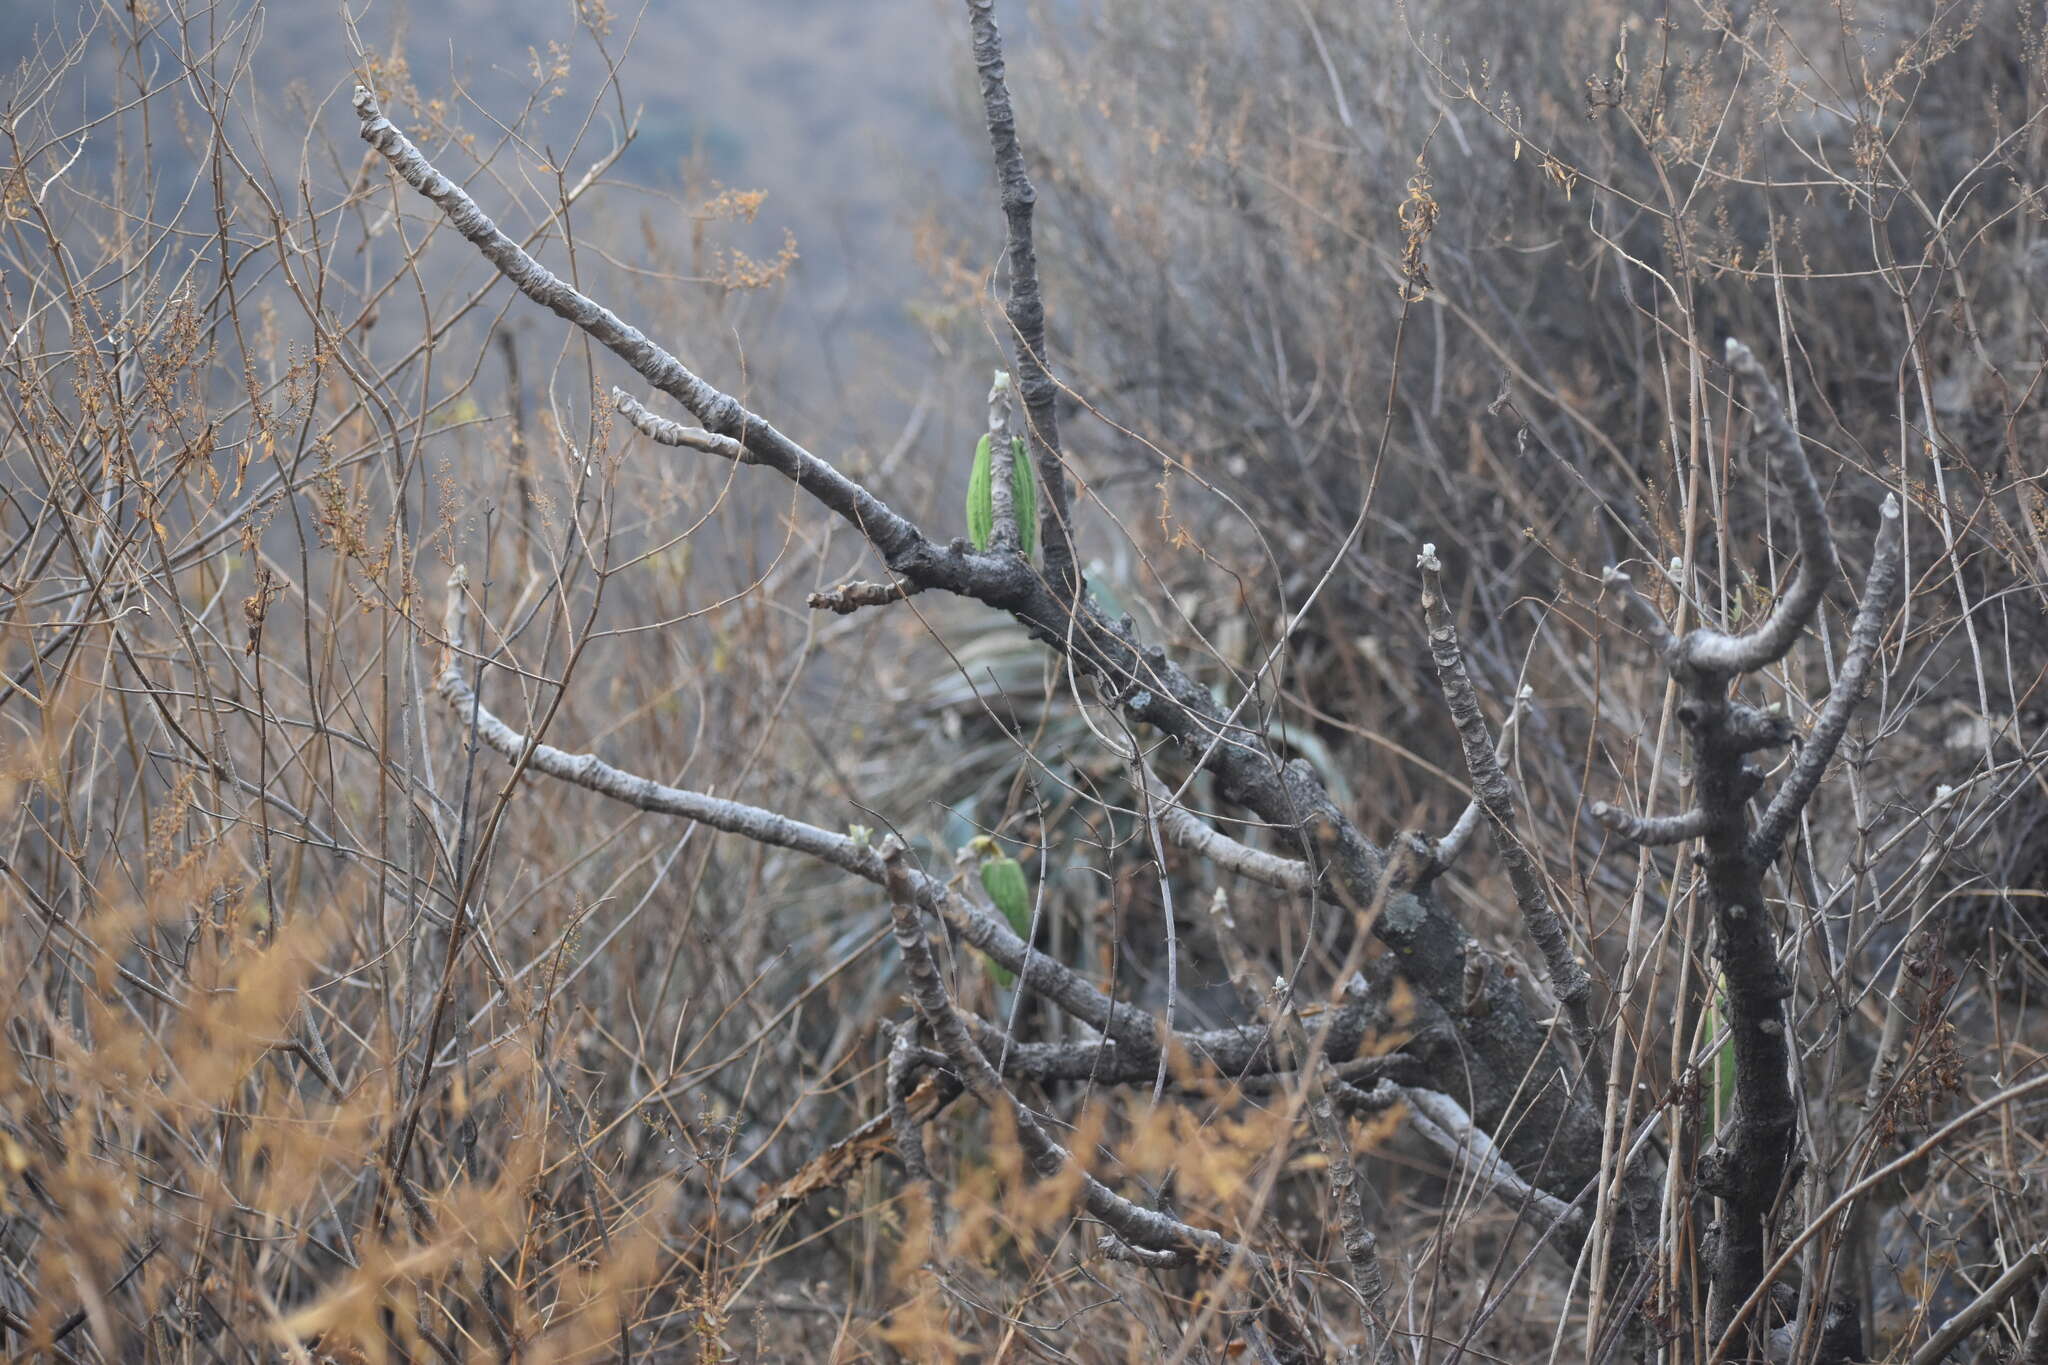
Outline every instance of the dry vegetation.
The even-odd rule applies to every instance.
[[[1006,85],[987,0],[967,0],[958,81],[996,156],[988,199],[917,207],[927,390],[913,405],[853,367],[832,384],[901,432],[865,443],[753,338],[799,255],[758,194],[707,183],[664,196],[613,181],[634,123],[617,75],[635,23],[582,0],[556,45],[524,55],[525,103],[487,108],[348,30],[356,65],[324,92],[264,85],[258,6],[94,5],[41,37],[0,86],[0,894],[9,1000],[0,1069],[0,1343],[12,1358],[87,1361],[1023,1360],[2048,1362],[2048,429],[2048,51],[2037,8],[1563,3],[1112,4],[1088,23],[1038,14]],[[1037,545],[1021,553],[1010,462],[994,461],[991,543],[957,540],[970,451],[1024,436],[1037,472]],[[537,147],[528,130],[582,99],[574,142]]]

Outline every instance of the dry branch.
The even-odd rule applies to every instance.
[[[891,836],[882,851],[896,942],[903,954],[913,999],[926,1024],[972,1094],[991,1110],[1008,1114],[1035,1170],[1042,1179],[1055,1179],[1074,1159],[1048,1134],[1035,1115],[1015,1100],[954,1011],[926,939],[923,919],[919,916],[919,876],[908,865],[902,844]],[[1221,1261],[1239,1250],[1221,1236],[1136,1205],[1082,1171],[1080,1181],[1084,1205],[1129,1247],[1194,1260]]]
[[[949,591],[1011,614],[1039,640],[1063,652],[1119,699],[1129,719],[1154,726],[1217,776],[1220,796],[1247,808],[1267,824],[1300,837],[1313,867],[1357,907],[1374,903],[1386,857],[1339,809],[1306,762],[1281,762],[1260,735],[1237,724],[1203,683],[1170,661],[1162,648],[1140,644],[1130,620],[1110,621],[1090,597],[1064,591],[1059,574],[1043,575],[1016,554],[972,554],[961,541],[941,548],[866,489],[685,368],[675,357],[543,267],[509,239],[382,114],[368,90],[355,98],[362,136],[522,292],[582,330],[695,415],[709,433],[731,438],[862,531],[908,588]],[[1465,1098],[1479,1123],[1502,1135],[1515,1164],[1552,1191],[1581,1188],[1598,1163],[1597,1113],[1567,1088],[1525,1081],[1560,1074],[1548,1033],[1510,982],[1495,981],[1483,1014],[1465,1009],[1465,961],[1476,945],[1423,885],[1392,898],[1372,930],[1399,953],[1403,972],[1458,1037],[1440,1061],[1468,1086]],[[794,830],[782,817],[639,790],[624,776],[560,754],[552,760],[564,772],[601,780],[621,799],[664,801],[717,827],[805,840],[818,854],[872,881],[873,861]],[[990,97],[999,163],[1021,170],[1003,148],[1007,98],[986,0],[972,0],[985,96]],[[1017,325],[1028,345],[1018,371],[1040,456],[1045,459],[1053,389],[1025,360],[1040,355],[1028,308]],[[1049,569],[1064,516],[1057,474],[1040,464],[1046,496],[1041,525]],[[1008,928],[975,915],[961,922],[1004,949],[990,954],[1008,967]],[[1029,183],[1004,173],[1005,193],[1014,199],[1013,225],[1029,226]],[[1105,1016],[1100,1003],[1091,1012],[1117,1022],[1109,1031],[1129,1045],[1138,1037],[1123,1006]],[[1020,256],[1011,289],[1028,273]]]
[[[1698,1163],[1698,1185],[1725,1204],[1712,1244],[1708,1317],[1714,1336],[1729,1336],[1740,1306],[1762,1294],[1776,1219],[1794,1178],[1798,1122],[1785,1002],[1794,991],[1782,968],[1763,879],[1786,831],[1810,798],[1855,704],[1891,602],[1897,576],[1896,505],[1888,501],[1869,580],[1842,673],[1811,744],[1753,835],[1748,807],[1765,783],[1746,755],[1781,741],[1785,726],[1730,697],[1732,682],[1782,659],[1810,623],[1839,568],[1825,507],[1809,462],[1775,388],[1748,348],[1730,338],[1727,361],[1748,394],[1756,437],[1791,490],[1800,561],[1795,582],[1754,630],[1734,635],[1703,627],[1678,640],[1624,576],[1610,569],[1606,582],[1627,588],[1683,696],[1676,713],[1690,736],[1697,809],[1660,821],[1638,821],[1611,811],[1599,817],[1613,828],[1651,843],[1700,839],[1736,1073],[1733,1112]],[[1746,1324],[1736,1354],[1746,1359],[1754,1326]]]

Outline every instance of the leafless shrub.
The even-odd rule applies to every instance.
[[[2030,17],[1944,8],[1930,20],[1553,6],[1504,25],[1483,6],[1110,6],[1085,41],[1049,22],[1014,98],[991,0],[967,0],[965,31],[1005,237],[997,260],[961,255],[928,220],[940,392],[885,449],[833,452],[774,415],[806,402],[733,340],[799,257],[753,193],[711,186],[672,205],[687,231],[628,221],[606,178],[633,136],[610,13],[579,3],[576,36],[533,54],[525,106],[490,116],[356,38],[352,143],[324,140],[337,109],[259,90],[247,55],[259,11],[107,10],[28,55],[0,110],[5,394],[5,959],[18,986],[0,1062],[0,1333],[13,1353],[59,1359],[529,1360],[811,1358],[2044,1360],[2041,1014],[2048,499],[2036,450],[2043,38]],[[980,433],[994,451],[984,543],[955,538],[952,498]],[[521,132],[570,89],[595,90],[583,136],[543,161]]]

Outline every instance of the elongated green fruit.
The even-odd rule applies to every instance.
[[[993,490],[993,460],[990,436],[984,433],[977,445],[966,501],[966,515],[969,538],[976,551],[986,551],[993,539],[994,527]],[[1035,552],[1037,515],[1034,478],[1025,442],[1022,438],[1012,438],[1012,502],[1017,526],[1019,551],[1028,559]]]
[[[1036,505],[1034,477],[1025,442],[1020,436],[1012,439],[1013,463],[1013,504],[1017,526],[1020,552],[1028,561],[1034,553],[1038,517]]]
[[[1030,893],[1023,869],[1018,861],[1005,855],[999,855],[983,862],[979,871],[982,884],[1013,930],[1021,937],[1029,932],[1031,914]]]
[[[1710,1073],[1709,1086],[1709,1110],[1713,1124],[1718,1129],[1726,1112],[1731,1110],[1736,1092],[1736,1064],[1732,1035],[1718,1051]],[[1709,1038],[1720,1031],[1725,1015],[1725,1005],[1721,991],[1717,988],[1713,997],[1707,1004],[1706,1027]]]
[[[969,539],[977,551],[987,551],[993,533],[992,473],[991,440],[985,433],[977,444],[966,501],[966,516]]]
[[[1028,942],[1031,919],[1031,895],[1022,866],[1014,859],[1001,854],[984,860],[980,866],[979,873],[984,889],[1014,931]],[[999,985],[1008,986],[1014,981],[1014,974],[991,961],[990,968]]]

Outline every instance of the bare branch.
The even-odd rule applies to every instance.
[[[1479,823],[1483,810],[1482,802],[1476,797],[1469,802],[1449,832],[1437,842],[1435,856],[1436,870],[1439,875],[1454,866]],[[1512,744],[1512,736],[1519,721],[1530,706],[1533,689],[1524,685],[1503,724],[1494,750],[1496,763],[1505,766]]]
[[[381,110],[371,91],[358,85],[353,99],[362,138],[385,157],[399,177],[442,210],[452,225],[523,293],[600,342],[658,389],[676,399],[713,434],[732,438],[753,453],[757,462],[775,468],[858,528],[893,563],[926,543],[917,528],[863,488],[685,367],[679,360],[613,313],[546,269],[492,222],[463,188],[437,170]]]
[[[1639,845],[1656,846],[1676,844],[1700,837],[1707,829],[1707,813],[1697,808],[1675,815],[1644,817],[1635,816],[1605,802],[1594,802],[1589,810],[1594,819],[1619,837]]]
[[[908,865],[902,843],[890,835],[881,853],[890,900],[895,938],[903,954],[913,999],[932,1034],[977,1099],[992,1111],[1006,1112],[1014,1122],[1019,1139],[1041,1179],[1056,1178],[1071,1164],[1072,1158],[1045,1130],[1035,1115],[1014,1099],[953,1010],[919,916],[917,876]],[[1219,1262],[1239,1249],[1216,1233],[1195,1228],[1121,1197],[1082,1171],[1081,1186],[1084,1205],[1130,1247]]]
[[[1038,275],[1033,232],[1035,194],[1019,143],[993,0],[966,0],[976,66],[1001,202],[1007,225],[1005,311],[1012,333],[1016,369],[1041,490],[1040,537],[1047,577],[1070,599],[1080,596],[1080,582],[1072,548],[1070,499],[1058,426],[1057,400],[1059,386],[1051,377],[1046,359],[1045,314]]]
[[[1507,1162],[1490,1138],[1474,1124],[1469,1114],[1453,1098],[1438,1091],[1412,1087],[1398,1087],[1399,1094],[1411,1107],[1411,1122],[1422,1136],[1457,1160],[1468,1161],[1477,1177],[1511,1206],[1539,1214],[1545,1221],[1571,1223],[1582,1219],[1578,1211],[1564,1201],[1529,1184]]]
[[[2048,1288],[2040,1294],[2034,1313],[2027,1328],[2018,1359],[2018,1365],[2048,1365]]]
[[[1570,1017],[1577,1042],[1591,1055],[1595,1033],[1590,1011],[1591,980],[1571,951],[1569,936],[1561,918],[1551,906],[1540,871],[1516,831],[1515,790],[1498,758],[1463,658],[1456,628],[1443,598],[1440,579],[1441,563],[1427,544],[1417,562],[1423,579],[1422,605],[1428,629],[1429,644],[1447,705],[1457,729],[1477,800],[1485,811],[1497,850],[1508,873],[1525,928],[1542,953],[1555,993]]]
[[[1753,433],[1790,489],[1800,560],[1792,586],[1774,603],[1765,620],[1752,630],[1736,636],[1706,628],[1695,630],[1683,643],[1683,659],[1694,668],[1728,675],[1759,670],[1783,657],[1810,621],[1827,586],[1841,572],[1821,492],[1797,431],[1793,428],[1776,387],[1748,347],[1732,336],[1726,343],[1726,362],[1749,394]]]
[[[1311,890],[1319,879],[1306,863],[1255,849],[1210,826],[1182,803],[1173,800],[1171,792],[1146,765],[1143,769],[1146,786],[1157,806],[1159,821],[1165,833],[1178,845],[1222,867],[1269,886],[1301,893]]]
[[[863,842],[758,807],[673,787],[610,765],[594,754],[573,754],[521,735],[483,706],[453,656],[435,684],[440,695],[486,746],[527,769],[582,787],[635,808],[690,820],[767,845],[792,849],[881,886],[887,884],[880,854]],[[1137,1008],[1110,1000],[1066,965],[1024,944],[995,909],[954,893],[937,879],[912,873],[919,904],[972,945],[1014,973],[1032,989],[1144,1057],[1155,1058],[1159,1045],[1157,1023]],[[447,617],[452,654],[460,657],[463,611],[458,588]]]
[[[1848,647],[1838,676],[1819,717],[1791,771],[1772,798],[1753,836],[1756,860],[1767,863],[1778,855],[1786,836],[1816,790],[1857,705],[1861,702],[1870,668],[1902,580],[1902,522],[1897,497],[1887,494],[1862,602],[1851,629]]]
[[[987,435],[990,445],[991,467],[991,497],[993,528],[989,549],[998,553],[1010,553],[1019,549],[1020,539],[1016,513],[1015,464],[1011,454],[1010,413],[1011,377],[1004,371],[996,370],[987,397]]]
[[[1909,1365],[1941,1365],[1962,1342],[1989,1319],[2022,1288],[2048,1271],[2048,1242],[2039,1242],[2032,1247],[1970,1303],[1945,1322],[1913,1356]],[[2048,1304],[2048,1292],[2043,1293],[2043,1301]]]
[[[911,1027],[898,1029],[890,1049],[886,1073],[887,1109],[899,1157],[910,1180],[924,1188],[929,1206],[934,1249],[939,1246],[943,1233],[943,1202],[926,1153],[922,1126],[909,1110],[908,1097],[920,1056]]]
[[[864,608],[888,605],[905,600],[923,591],[923,587],[906,580],[883,582],[854,580],[808,596],[807,605],[812,609],[827,610],[840,615],[849,615]]]
[[[619,388],[612,389],[615,407],[638,430],[656,443],[672,447],[694,449],[740,463],[756,464],[764,463],[737,440],[661,417]]]

